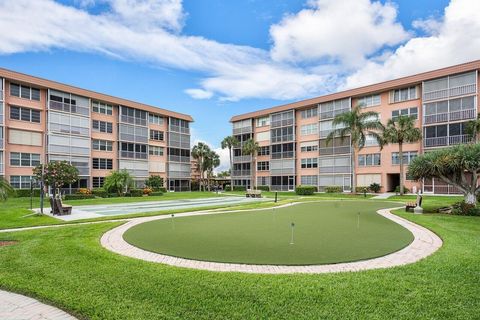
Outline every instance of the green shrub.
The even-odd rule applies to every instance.
[[[369,188],[372,192],[377,193],[381,190],[381,185],[377,183],[372,183],[369,187]]]
[[[157,175],[152,175],[146,180],[145,185],[145,186],[149,187],[155,191],[159,190],[160,187],[161,189],[164,185],[164,181],[163,178]]]
[[[163,194],[164,193],[159,191],[155,191],[151,193],[150,192],[150,196],[162,196]]]
[[[369,187],[367,186],[357,186],[356,188],[356,192],[359,193],[365,193],[369,192]]]
[[[257,189],[263,191],[270,191],[270,187],[268,186],[257,186]]]
[[[199,191],[200,189],[200,185],[198,180],[192,180],[191,183],[191,191]]]
[[[395,189],[395,193],[398,193],[396,194],[400,193],[400,186],[397,186]],[[408,193],[411,191],[406,187],[404,185],[404,193]]]
[[[31,190],[29,189],[15,189],[15,192],[14,197],[30,197],[31,195]],[[33,189],[33,196],[35,197],[39,197],[40,195],[40,189]]]
[[[65,195],[65,200],[78,200],[91,199],[95,198],[95,195],[91,194],[69,194]]]
[[[108,192],[106,190],[99,188],[97,189],[92,189],[92,194],[98,197],[105,198],[109,197],[108,196]]]
[[[464,201],[462,201],[456,203],[452,205],[452,211],[451,213],[455,215],[472,216],[480,216],[480,208],[478,208],[473,204],[469,204]]]
[[[342,187],[340,186],[326,186],[325,188],[325,192],[328,193],[342,193],[343,191]]]
[[[233,191],[246,191],[246,187],[244,186],[234,186],[233,189]]]
[[[116,193],[108,193],[108,198],[113,198],[118,197],[120,196]]]
[[[166,193],[167,191],[168,190],[164,187],[160,187],[158,190],[158,192]]]
[[[298,195],[313,195],[316,191],[317,193],[317,187],[315,186],[300,186],[302,185],[295,187],[295,193]]]
[[[143,196],[143,189],[131,189],[129,195],[131,197],[139,197]]]

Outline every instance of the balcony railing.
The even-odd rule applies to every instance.
[[[128,151],[120,151],[120,157],[124,158],[139,159],[146,159],[148,158],[148,154],[146,153],[140,153]]]
[[[121,115],[120,118],[121,122],[138,125],[143,126],[147,126],[147,119],[144,119],[126,115]]]
[[[252,160],[252,156],[250,155],[246,155],[242,156],[234,156],[233,158],[233,162],[251,162]]]
[[[334,118],[335,116],[349,111],[351,109],[347,108],[343,108],[343,109],[334,110],[321,112],[319,113],[319,117],[321,120],[330,119]]]
[[[233,170],[233,176],[236,177],[246,177],[244,176],[250,177],[251,175],[251,170]]]
[[[443,122],[453,121],[469,119],[474,119],[476,116],[476,109],[464,109],[466,110],[453,111],[449,113],[441,113],[437,114],[427,115],[424,118],[424,124],[440,123]]]
[[[253,132],[252,127],[253,126],[249,126],[247,127],[237,128],[233,128],[233,134],[236,135],[242,134],[251,133]]]
[[[294,151],[290,151],[288,152],[276,153],[272,153],[271,156],[272,159],[278,159],[293,158],[295,156],[295,152]]]
[[[271,124],[271,128],[282,127],[286,126],[290,126],[294,124],[294,119],[292,118],[288,119],[287,119],[276,121],[272,121]]]
[[[68,104],[56,101],[49,101],[50,109],[55,110],[71,113],[74,113],[88,116],[90,112],[90,110],[88,106],[80,106]]]
[[[319,156],[327,155],[340,154],[347,154],[351,153],[351,147],[349,146],[343,146],[339,147],[335,147],[319,148]]]
[[[168,157],[169,161],[176,162],[186,163],[190,163],[191,162],[191,158],[190,157],[180,156],[173,155],[169,155]]]
[[[424,139],[424,147],[434,147],[452,145],[467,143],[469,143],[472,139],[470,135],[454,135],[456,136],[451,136],[427,138]]]
[[[168,171],[168,177],[171,178],[189,178],[191,177],[191,173],[190,170],[188,171]]]
[[[185,134],[190,134],[190,130],[189,128],[173,125],[170,124],[169,129],[169,131],[174,132]]]
[[[466,85],[457,87],[450,88],[449,91],[450,97],[455,96],[465,95],[467,94],[476,93],[476,84],[470,84]]]
[[[423,96],[423,100],[425,101],[432,100],[445,99],[449,97],[464,95],[469,94],[476,93],[476,84],[470,84],[461,86],[455,87],[453,87],[448,89],[444,89],[428,92],[424,92]]]

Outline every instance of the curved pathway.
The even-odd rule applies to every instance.
[[[169,218],[169,215],[133,219],[128,222],[105,233],[101,239],[102,246],[111,251],[122,255],[147,261],[166,264],[173,266],[213,271],[228,272],[260,273],[264,274],[319,273],[347,272],[394,267],[414,263],[432,254],[442,246],[442,241],[436,234],[425,228],[389,212],[397,208],[377,210],[377,213],[408,229],[414,236],[413,242],[405,248],[385,256],[367,260],[345,263],[319,265],[299,266],[256,265],[210,262],[179,258],[147,251],[129,244],[123,239],[123,235],[130,227],[149,221]],[[233,211],[222,211],[220,212],[204,212],[177,214],[178,217],[207,214],[219,214]]]
[[[76,318],[59,309],[42,303],[37,300],[22,295],[0,290],[0,319],[19,320],[76,320]]]

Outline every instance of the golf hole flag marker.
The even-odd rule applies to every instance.
[[[294,243],[294,230],[295,224],[293,221],[291,224],[291,240],[290,245],[293,245]]]

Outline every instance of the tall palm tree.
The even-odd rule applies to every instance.
[[[215,151],[211,150],[207,154],[204,161],[204,166],[207,173],[207,182],[209,190],[210,191],[211,182],[210,179],[212,178],[213,174],[213,170],[220,165],[220,157]]]
[[[472,138],[472,143],[477,143],[478,141],[478,135],[480,132],[480,113],[476,116],[478,117],[474,120],[468,121],[467,124],[466,131],[468,135]]]
[[[252,184],[254,191],[256,188],[255,176],[256,164],[256,158],[257,154],[260,149],[259,143],[255,141],[252,139],[248,139],[244,144],[242,149],[242,153],[245,155],[251,155],[252,157],[252,164],[251,168],[252,180]]]
[[[411,143],[418,142],[422,138],[422,134],[421,129],[415,127],[415,119],[410,116],[403,115],[393,119],[389,119],[385,128],[382,133],[382,137],[385,144],[398,144],[399,150],[400,179],[400,195],[404,195],[404,174],[403,151],[403,143]]]
[[[206,144],[202,142],[198,142],[192,149],[192,150],[191,154],[193,158],[197,160],[200,173],[200,191],[202,191],[202,185],[203,187],[203,191],[205,191],[204,178],[205,167],[204,169],[205,161],[205,159],[210,151],[210,147]]]
[[[340,137],[342,142],[347,138],[350,137],[350,142],[352,149],[351,165],[352,169],[352,192],[356,194],[356,182],[355,165],[358,152],[365,146],[366,136],[368,134],[373,136],[382,147],[383,143],[382,139],[378,132],[382,130],[383,126],[378,119],[378,113],[373,111],[362,112],[361,105],[356,105],[352,110],[335,116],[332,125],[335,129],[328,135],[326,141],[327,145],[336,137]]]
[[[229,152],[230,168],[230,172],[232,172],[233,168],[233,161],[232,150],[239,145],[239,143],[238,139],[234,136],[227,136],[222,140],[221,145],[222,149],[224,149],[228,148]],[[233,191],[233,181],[231,181],[230,184],[231,191]],[[229,177],[232,177],[231,173]]]

